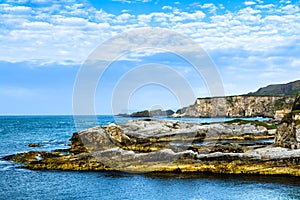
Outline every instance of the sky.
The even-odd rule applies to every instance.
[[[270,84],[285,83],[300,79],[300,1],[238,0],[234,1],[152,0],[77,0],[0,0],[0,115],[52,115],[72,114],[74,106],[74,93],[80,72],[92,53],[114,38],[118,38],[120,34],[145,28],[159,28],[172,31],[193,41],[203,49],[214,64],[223,86],[225,95],[235,95],[248,93]],[[172,52],[152,50],[148,51],[144,50],[126,53],[117,59],[110,60],[111,64],[99,78],[95,92],[93,108],[97,114],[107,114],[157,108],[174,110],[194,103],[196,97],[204,97],[213,95],[206,80],[188,62]],[[194,92],[185,103],[180,103],[179,93],[190,89]],[[129,89],[130,98],[126,99],[115,94],[118,88],[120,92]],[[121,100],[127,102],[127,107],[114,106]],[[138,41],[137,44],[156,42],[148,35],[149,41]],[[136,87],[129,87],[128,82],[141,83]],[[172,76],[174,74],[175,90],[171,89]],[[187,46],[183,45],[181,50],[188,50]],[[171,45],[166,41],[162,40],[166,46]],[[121,83],[129,88],[120,87]],[[86,98],[83,93],[82,102]],[[147,65],[153,64],[152,69]],[[151,83],[151,76],[155,81]],[[144,69],[138,74],[139,69]],[[162,84],[163,80],[169,80]]]

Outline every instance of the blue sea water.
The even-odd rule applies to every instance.
[[[112,172],[72,172],[50,171],[34,171],[18,168],[18,165],[6,161],[0,160],[0,199],[145,199],[204,199],[267,199],[300,199],[300,178],[282,176],[278,177],[268,176],[240,176],[218,175],[190,174],[131,174]],[[82,116],[80,120],[76,120],[76,125],[72,116],[0,116],[0,157],[20,152],[45,150],[50,151],[55,149],[68,148],[70,144],[69,140],[73,132],[98,125],[102,125],[115,122],[126,122],[128,118],[108,116],[97,116],[97,123],[92,117]],[[184,119],[185,121],[204,122],[214,121],[223,119]],[[28,147],[28,143],[41,143],[42,147],[34,148]]]

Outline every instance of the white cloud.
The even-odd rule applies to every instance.
[[[23,25],[25,29],[36,30],[49,30],[53,28],[53,25],[46,22],[26,22],[24,23],[23,24]]]
[[[153,1],[151,0],[111,0],[113,1],[125,3],[129,3],[128,4],[140,2],[145,3]]]
[[[206,8],[210,9],[210,13],[215,13],[217,9],[217,6],[213,5],[215,4],[210,3],[206,3],[201,6],[202,9],[206,9]]]
[[[171,23],[166,23],[167,26],[172,25],[170,24],[186,21],[186,20],[191,21],[197,21],[201,20],[206,16],[204,12],[200,11],[196,11],[191,13],[185,12],[180,12],[179,10],[175,10],[173,13],[155,12],[148,14],[142,14],[137,17],[139,23],[141,23],[141,25],[150,25],[151,27],[151,22],[157,22],[161,23],[165,22],[169,22]]]
[[[232,65],[245,69],[256,65],[263,60],[262,66],[274,66],[274,60],[263,57],[267,52],[271,53],[283,46],[289,44],[286,50],[282,50],[281,54],[286,55],[286,61],[278,68],[294,68],[299,67],[298,55],[288,55],[289,48],[294,48],[296,39],[300,39],[300,16],[299,5],[285,4],[279,8],[272,4],[259,4],[234,11],[227,11],[212,15],[208,15],[218,8],[213,4],[205,4],[198,8],[191,11],[177,9],[169,6],[161,7],[168,12],[154,12],[147,14],[136,14],[124,10],[119,14],[113,14],[79,3],[56,3],[38,7],[33,7],[13,5],[7,0],[6,4],[0,4],[0,10],[4,12],[0,16],[0,23],[3,25],[0,32],[0,60],[15,62],[29,60],[39,60],[44,63],[55,62],[67,65],[71,63],[82,63],[93,49],[104,41],[121,32],[135,28],[151,26],[169,28],[194,39],[205,49],[211,53],[217,52],[221,55],[225,54],[225,58],[232,61]],[[231,56],[226,56],[226,52],[236,52],[236,54],[245,54],[254,55],[255,59],[240,57],[237,62]],[[276,68],[269,68],[263,73],[273,77],[278,77],[281,71]],[[242,65],[243,62],[249,62],[249,65]],[[135,58],[142,58],[138,53]],[[141,0],[129,2],[144,2]],[[232,70],[235,74],[240,72]],[[243,72],[238,77],[242,78]],[[271,11],[265,14],[265,10]],[[274,73],[268,73],[274,69]]]
[[[257,3],[253,1],[246,1],[243,3],[247,6],[255,5]]]
[[[300,65],[299,57],[300,45],[300,14],[299,5],[283,2],[282,5],[268,4],[261,2],[245,3],[246,7],[236,10],[226,10],[226,6],[222,5],[207,4],[199,5],[190,10],[181,8],[179,2],[176,7],[165,7],[159,12],[153,12],[145,14],[137,14],[133,11],[124,10],[119,14],[108,13],[104,10],[94,8],[83,3],[42,1],[43,6],[31,7],[24,4],[18,6],[16,1],[11,5],[12,0],[0,5],[0,22],[1,26],[0,33],[0,60],[11,62],[31,61],[42,66],[49,66],[52,62],[61,65],[80,65],[99,44],[121,32],[143,27],[161,27],[171,29],[191,38],[209,53],[219,69],[225,84],[226,94],[240,94],[246,91],[253,91],[262,86],[274,82],[286,82],[299,79],[300,73],[298,69]],[[0,92],[7,96],[14,95],[24,96],[32,94],[30,90],[23,88],[0,88]],[[153,56],[157,51],[150,52],[138,52],[122,57],[123,60],[139,61],[144,57]],[[143,2],[143,0],[127,1],[125,3]],[[187,73],[185,68],[179,70],[183,75]],[[173,48],[183,51],[179,45]],[[128,45],[128,43],[120,43],[119,46]],[[192,48],[187,47],[186,51],[193,51]],[[151,43],[150,38],[147,42]],[[106,49],[108,54],[110,50]]]
[[[256,14],[261,13],[261,10],[250,8],[252,7],[247,7],[243,9],[242,8],[239,12],[238,10],[238,14]]]
[[[129,4],[133,2],[129,0],[111,0],[113,1],[125,3],[129,3]]]
[[[11,3],[25,3],[29,1],[27,0],[9,0],[6,2]]]
[[[114,21],[117,23],[129,23],[130,19],[135,17],[127,13],[124,13],[116,17]]]
[[[172,7],[170,6],[163,6],[162,9],[165,10],[172,10]]]
[[[266,4],[262,5],[256,5],[256,8],[261,9],[268,9],[273,8],[276,6],[273,4]]]
[[[12,14],[13,13],[14,15],[23,14],[28,14],[33,10],[29,7],[25,6],[13,6],[6,4],[2,4],[0,8],[2,10],[3,10],[4,13],[8,13]]]
[[[195,11],[197,12],[189,13],[185,12],[181,12],[179,16],[182,17],[181,21],[188,20],[199,20],[203,19],[206,15],[204,12],[200,11]]]
[[[300,59],[293,59],[291,63],[291,67],[299,69],[300,67]]]
[[[299,12],[299,7],[294,5],[289,5],[291,4],[287,5],[281,8],[283,13],[292,14]]]
[[[50,3],[53,1],[49,0],[30,0],[31,3]]]

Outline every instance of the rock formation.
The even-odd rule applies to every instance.
[[[179,110],[172,117],[259,117],[282,118],[284,114],[285,114],[291,110],[294,101],[294,97],[272,96],[230,96],[226,97],[199,98],[198,98],[194,104]]]
[[[151,111],[147,110],[133,113],[131,115],[125,114],[120,114],[121,116],[130,117],[142,117],[161,116],[184,117],[268,117],[273,118],[279,121],[288,113],[290,112],[294,102],[294,98],[300,90],[300,79],[286,84],[273,84],[259,89],[255,92],[244,95],[220,97],[202,98],[198,98],[194,104],[180,109],[175,114],[172,110],[162,111],[161,110]]]
[[[284,147],[294,149],[300,149],[300,93],[299,93],[296,98],[291,112],[285,115],[286,116],[282,119],[281,124],[276,132],[275,143],[276,146]]]
[[[271,131],[267,128],[274,128],[266,123],[254,121],[250,122],[244,121],[235,121],[223,123],[202,124],[188,123],[177,121],[169,121],[149,119],[136,120],[129,121],[123,124],[112,124],[105,126],[100,126],[74,133],[71,139],[72,145],[70,149],[51,152],[30,152],[17,154],[5,157],[4,159],[22,163],[25,168],[36,170],[75,170],[88,171],[119,170],[129,172],[189,172],[251,174],[286,174],[300,176],[299,166],[300,162],[300,150],[290,150],[280,147],[267,146],[270,144],[259,141],[263,139],[275,138]]]
[[[174,115],[174,111],[170,110],[166,110],[164,111],[159,109],[157,110],[147,110],[135,112],[130,115],[127,116],[134,117],[146,117],[161,116],[168,117],[172,115],[173,113]]]

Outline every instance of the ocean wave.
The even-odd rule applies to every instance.
[[[19,168],[20,166],[20,164],[17,164],[10,161],[6,161],[0,160],[0,172],[9,171],[16,171],[27,172],[31,172],[31,170],[23,168]]]
[[[9,166],[1,167],[1,164],[0,167],[0,171],[10,171],[14,168],[16,167],[13,166]]]
[[[0,171],[8,171],[14,169],[17,165],[16,164],[9,161],[0,160]]]

